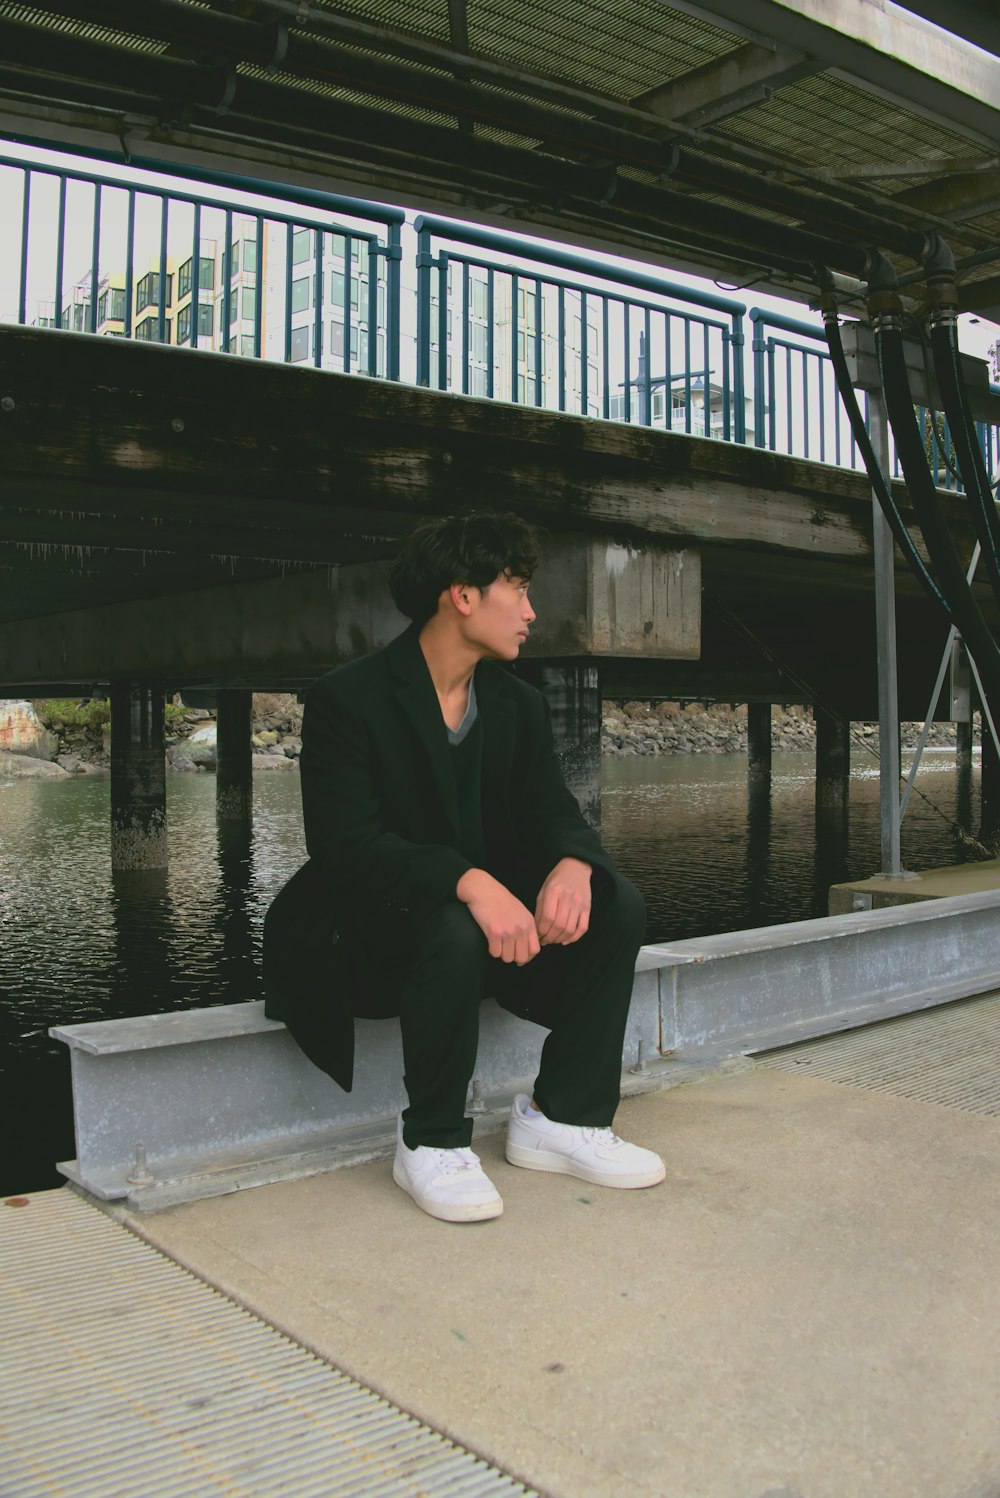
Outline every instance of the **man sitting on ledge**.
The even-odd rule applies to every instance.
[[[477,1053],[480,1001],[491,993],[503,1008],[548,1028],[533,1094],[516,1097],[508,1126],[506,1157],[515,1166],[571,1174],[591,1184],[629,1188],[657,1185],[666,1173],[659,1155],[619,1139],[610,1128],[618,1104],[624,1032],[645,914],[642,896],[617,871],[562,780],[543,696],[503,667],[517,658],[535,615],[527,593],[538,555],[535,534],[515,516],[476,514],[424,523],[412,536],[391,575],[392,597],[412,625],[388,646],[320,677],[307,694],[302,733],[302,796],[309,861],[275,899],[265,925],[266,1013],[285,1022],[309,1057],[349,1090],[353,1072],[353,1018],[399,1015],[408,1103],[400,1118],[393,1178],[430,1215],[454,1222],[499,1217],[503,1202],[470,1146],[473,1126],[464,1109]]]

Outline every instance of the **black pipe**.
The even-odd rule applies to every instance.
[[[823,298],[824,327],[838,389],[847,412],[852,431],[871,483],[872,489],[894,537],[908,565],[934,604],[952,621],[948,603],[922,558],[896,505],[889,481],[883,473],[862,414],[849,373],[838,320],[837,303],[827,290]]]
[[[946,418],[948,422],[965,491],[973,516],[994,595],[1000,606],[1000,524],[982,451],[975,432],[960,364],[956,320],[952,318],[932,323],[931,338],[936,374]]]
[[[896,292],[894,267],[881,255],[875,257],[875,274],[869,284],[869,298],[876,345],[887,410],[901,464],[933,568],[955,624],[965,644],[975,659],[994,722],[1000,707],[1000,650],[973,594],[952,537],[940,507],[915,417],[905,362],[902,333],[902,307]]]
[[[1000,525],[982,452],[976,435],[961,367],[957,328],[958,295],[955,260],[950,247],[936,232],[927,236],[923,260],[927,274],[931,343],[937,380],[957,459],[965,494],[972,513],[995,599],[1000,605]]]

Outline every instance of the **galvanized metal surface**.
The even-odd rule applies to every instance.
[[[994,890],[721,935],[646,948],[660,963],[662,1045],[666,1049],[756,1052],[1000,988],[1000,891]]]
[[[284,1027],[264,1018],[262,1002],[56,1028],[52,1033],[71,1048],[77,1157],[58,1168],[71,1180],[104,1200],[127,1199],[132,1209],[149,1211],[194,1198],[315,1173],[344,1162],[385,1154],[393,1145],[396,1117],[405,1100],[399,1024],[385,1021],[358,1021],[354,1089],[348,1095],[307,1060]],[[515,1093],[532,1084],[545,1032],[488,1002],[482,1008],[476,1075],[484,1099],[500,1121]],[[635,1063],[641,1046],[647,1059],[660,1051],[658,980],[655,971],[637,973],[624,1050],[625,1066]],[[145,1170],[136,1169],[137,1148],[143,1148]]]
[[[206,1285],[66,1189],[28,1197],[24,1206],[0,1205],[0,1408],[6,1439],[0,1446],[0,1491],[5,1497],[125,1498],[129,1495],[272,1498],[504,1498],[533,1491],[362,1386]]]
[[[982,1114],[1000,1117],[1000,992],[956,1002],[925,1012],[904,1016],[840,1034],[762,1054],[755,1058],[759,1064],[859,1087]]]

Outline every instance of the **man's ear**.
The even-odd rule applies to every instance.
[[[449,592],[452,604],[458,613],[466,618],[471,612],[471,588],[469,584],[464,582],[451,584]]]

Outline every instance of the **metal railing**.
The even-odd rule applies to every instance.
[[[422,215],[413,224],[417,235],[417,381],[426,386],[742,442],[747,437],[743,358],[745,304],[678,285],[662,277],[605,266],[589,257],[529,245],[522,239]]]
[[[402,211],[336,195],[274,188],[265,183],[218,177],[217,185],[280,199],[281,207],[264,208],[244,197],[243,203],[146,182],[131,184],[111,175],[0,155],[0,171],[20,201],[16,273],[17,322],[248,356],[273,358],[398,379],[401,235]],[[67,252],[87,261],[87,269],[67,284]]]
[[[751,309],[754,406],[754,445],[800,457],[861,469],[863,465],[837,388],[823,330],[800,320],[755,307]],[[962,488],[953,441],[945,414],[920,404],[914,408],[931,471],[938,487],[955,490]],[[1000,457],[1000,429],[996,424],[978,423],[976,429],[990,474],[997,477]],[[903,476],[890,433],[891,476]],[[867,426],[869,419],[869,396],[864,390],[857,392]],[[1000,386],[992,385],[993,394],[1000,395]]]
[[[15,285],[16,310],[0,320],[184,346],[416,383],[430,388],[741,443],[857,469],[863,466],[836,386],[822,328],[757,306],[749,310],[753,343],[746,350],[742,301],[524,239],[422,214],[409,230],[403,211],[367,201],[185,167],[185,177],[213,188],[212,196],[155,180],[165,165],[133,157],[131,177],[0,154],[0,187],[14,232],[0,238],[0,288]],[[943,488],[960,487],[948,426],[940,414],[918,409],[932,470]],[[982,422],[977,428],[990,473],[1000,466],[1000,429]]]

